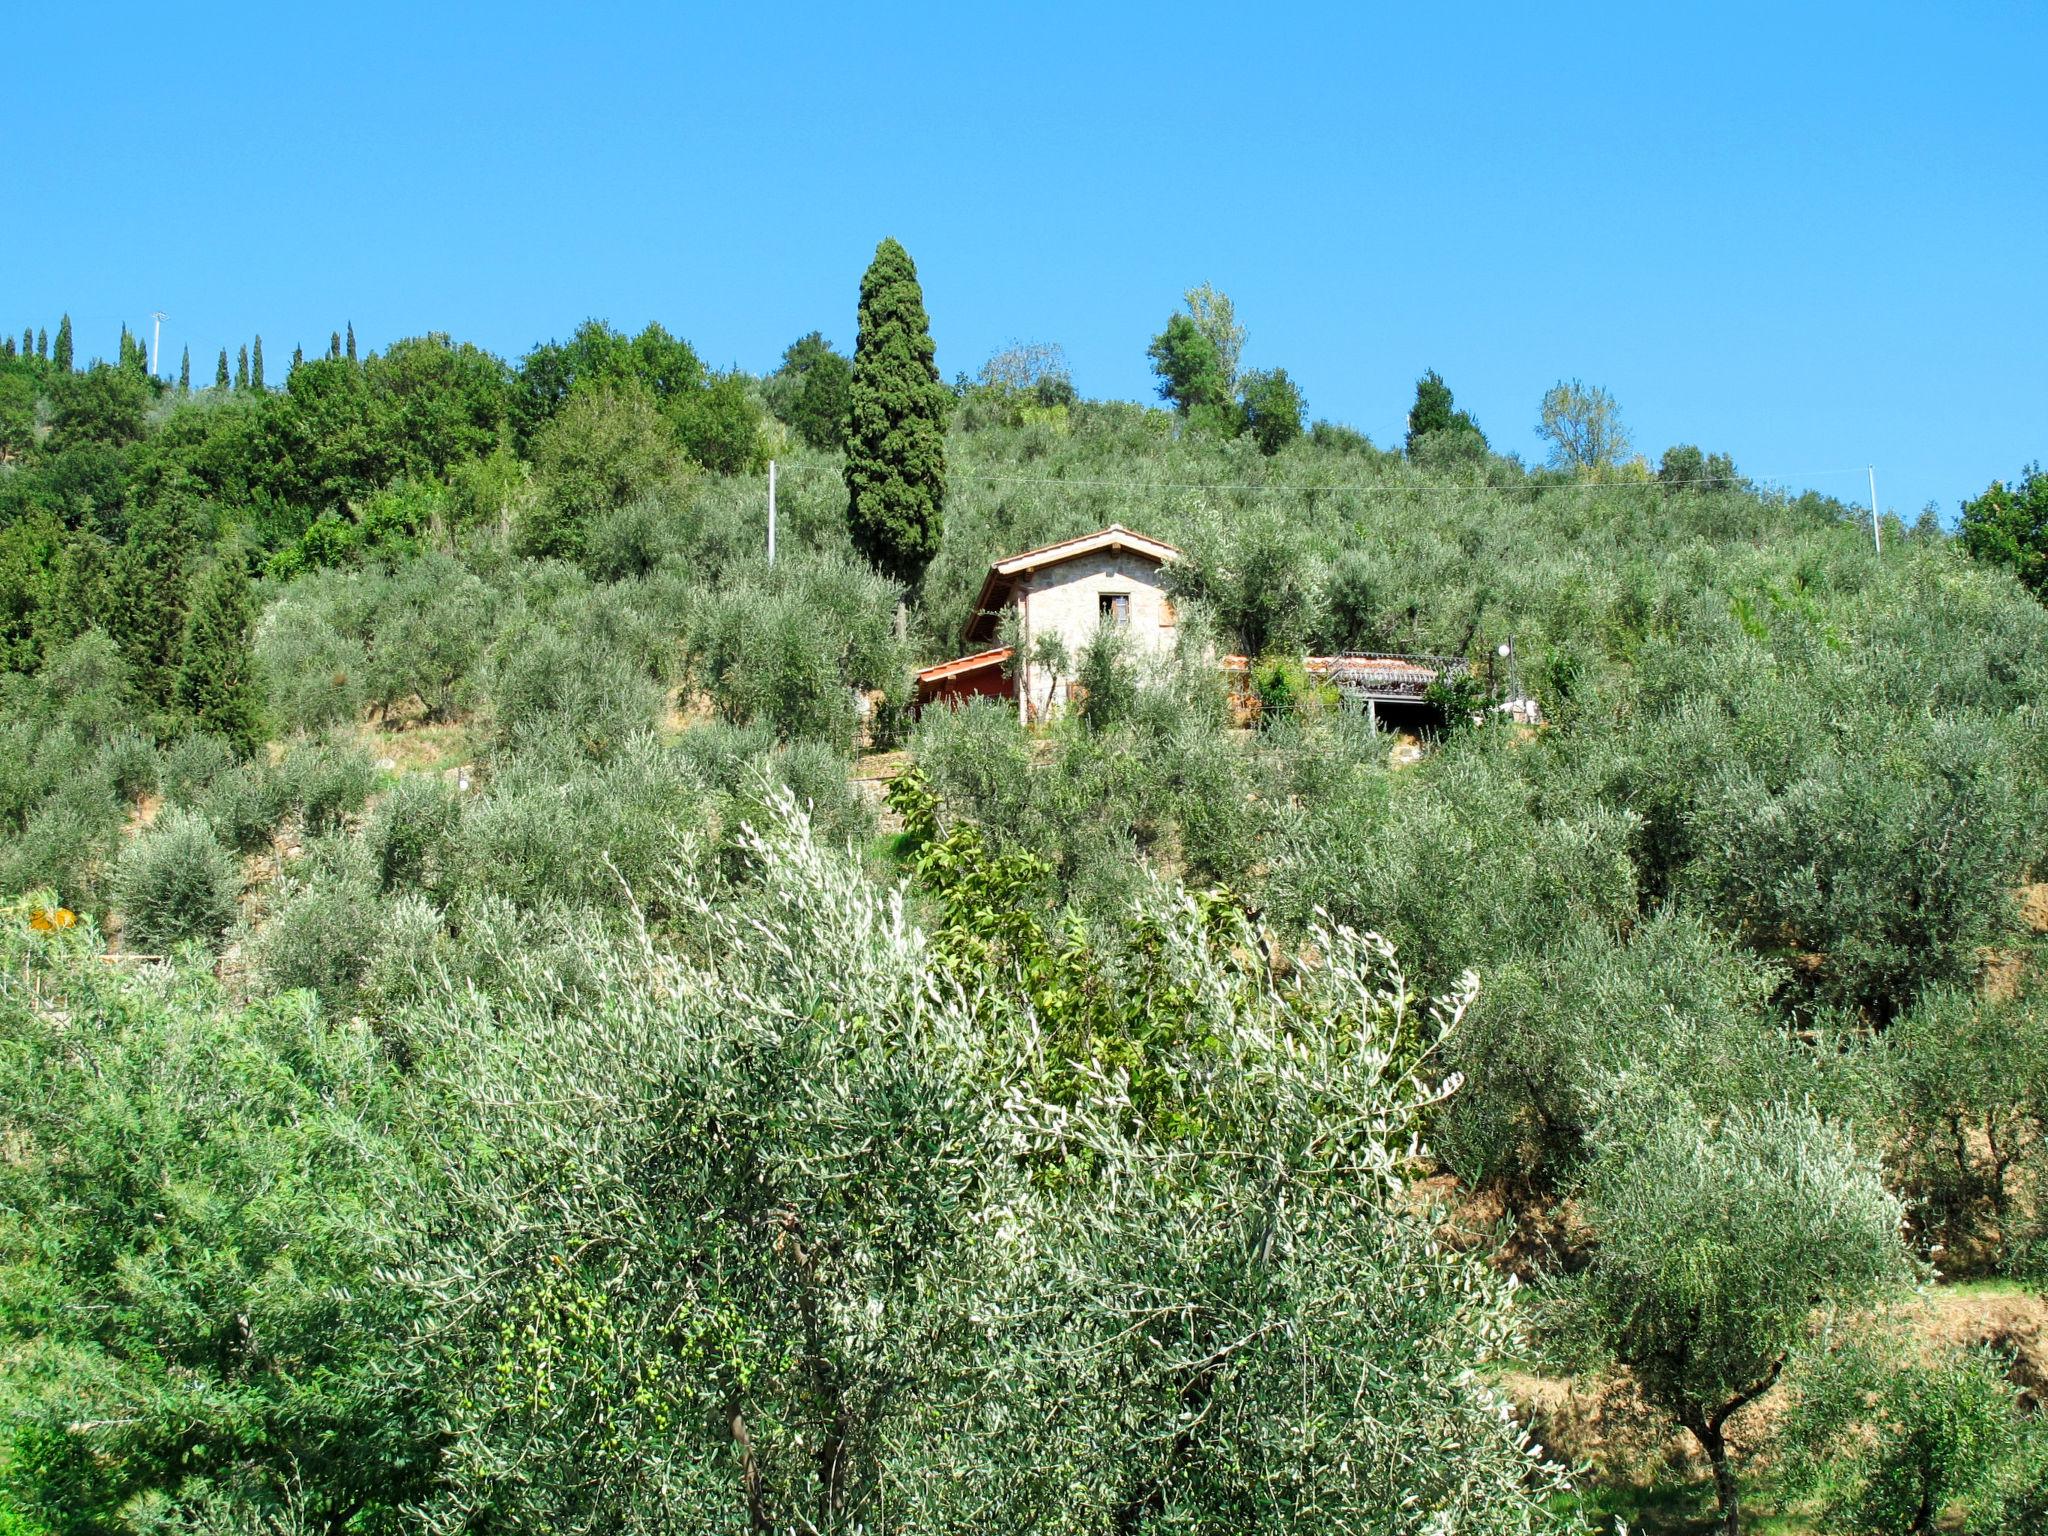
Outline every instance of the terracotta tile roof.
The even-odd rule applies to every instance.
[[[917,672],[916,677],[920,684],[941,682],[966,673],[1007,662],[1014,653],[1014,647],[1005,646],[982,651],[928,667]]]

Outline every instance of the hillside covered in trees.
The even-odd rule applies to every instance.
[[[1929,1297],[2038,1297],[2048,1265],[2048,624],[2048,479],[1993,484],[1947,534],[1767,487],[1697,445],[1638,455],[1607,392],[1572,380],[1532,403],[1550,462],[1504,456],[1431,372],[1396,444],[1317,420],[1284,368],[1252,368],[1228,297],[1197,288],[1149,340],[1159,404],[1084,399],[1052,346],[1017,346],[946,385],[909,253],[886,241],[861,284],[854,346],[812,332],[763,375],[711,370],[684,339],[592,321],[512,362],[440,334],[360,351],[352,327],[267,374],[261,340],[161,380],[134,337],[89,364],[67,319],[0,346],[0,1533],[537,1531],[1566,1532],[1759,1500],[1794,1530],[2031,1532],[2048,1520],[2041,1341],[1925,1331]],[[1141,666],[1108,627],[1075,659],[1079,705],[1043,728],[998,703],[913,715],[913,669],[953,654],[992,559],[1117,522],[1178,545],[1176,654]],[[1302,655],[1415,652],[1473,663],[1428,740],[1398,744],[1313,684]],[[1233,724],[1214,659],[1254,658],[1258,722]],[[1611,1432],[1587,1436],[1542,1383],[1599,1397]],[[1541,702],[1536,729],[1487,707],[1512,690]],[[776,461],[777,555],[765,557],[768,461]]]

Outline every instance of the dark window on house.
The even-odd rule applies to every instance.
[[[1099,597],[1099,615],[1101,623],[1127,626],[1130,622],[1130,597],[1128,593],[1102,593]]]

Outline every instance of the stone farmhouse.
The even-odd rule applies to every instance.
[[[991,566],[961,640],[970,652],[917,673],[917,706],[956,706],[976,697],[1014,701],[1022,724],[1043,722],[1075,700],[1080,688],[1074,674],[1083,651],[1102,624],[1127,629],[1132,651],[1142,659],[1173,650],[1178,617],[1165,580],[1166,568],[1183,557],[1180,549],[1115,523],[1102,530],[999,559]],[[1432,684],[1468,671],[1462,658],[1348,654],[1303,658],[1305,671],[1382,727],[1402,730],[1427,729],[1442,722],[1442,712],[1427,697]],[[1250,721],[1259,710],[1248,658],[1234,655],[1215,658],[1239,721]],[[1032,660],[1041,640],[1049,635],[1061,641],[1069,663],[1063,672]],[[1533,701],[1517,698],[1493,707],[1526,724],[1537,720]],[[1005,615],[1015,610],[1016,645],[998,644]]]
[[[1070,670],[1061,676],[1029,659],[1042,637],[1058,636],[1074,666],[1099,625],[1114,624],[1127,629],[1134,653],[1144,657],[1172,649],[1177,615],[1163,581],[1163,568],[1181,557],[1178,548],[1116,524],[1097,532],[1009,556],[992,564],[963,635],[963,644],[982,648],[917,673],[918,705],[959,703],[974,697],[1013,698],[1025,724],[1045,720],[1070,701],[1077,689]],[[1019,648],[996,644],[1005,612],[1016,609]]]

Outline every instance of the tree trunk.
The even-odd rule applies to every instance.
[[[1693,1429],[1710,1461],[1722,1518],[1723,1536],[1740,1536],[1739,1490],[1728,1458],[1725,1438],[1718,1426],[1701,1426]]]

